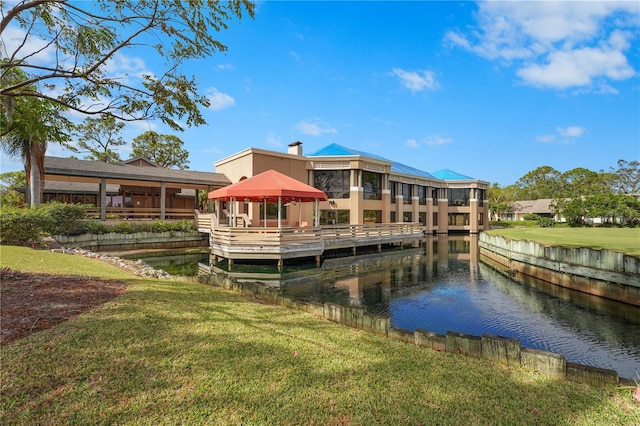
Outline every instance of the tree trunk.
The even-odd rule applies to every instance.
[[[30,199],[30,208],[39,207],[42,202],[42,198],[44,190],[44,157],[46,148],[44,144],[39,142],[33,142],[30,153],[29,187]]]
[[[31,208],[39,207],[41,203],[40,195],[40,176],[34,150],[32,149],[30,154],[31,162],[30,160],[31,165],[29,173],[29,182],[30,204]]]

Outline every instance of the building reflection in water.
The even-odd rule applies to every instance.
[[[444,334],[449,331],[480,335],[485,333],[521,339],[522,346],[564,354],[569,361],[616,370],[623,377],[640,379],[640,308],[561,288],[536,280],[518,283],[480,262],[476,235],[448,236],[426,237],[421,247],[394,250],[372,255],[326,260],[322,268],[290,280],[279,281],[282,294],[301,300],[357,306],[379,315],[389,316],[394,327],[412,331],[418,328]]]

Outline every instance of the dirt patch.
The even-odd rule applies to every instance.
[[[2,269],[0,276],[0,347],[33,333],[43,330],[70,319],[83,312],[106,302],[125,292],[126,286],[123,282],[112,280],[104,280],[82,277],[25,273]]]

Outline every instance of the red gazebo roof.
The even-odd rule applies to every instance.
[[[274,170],[269,170],[252,177],[222,188],[209,192],[208,199],[216,199],[227,201],[233,198],[239,201],[261,202],[265,201],[270,202],[277,202],[279,196],[283,202],[289,202],[293,201],[304,202],[311,202],[317,200],[326,201],[328,198],[324,192],[285,175]]]

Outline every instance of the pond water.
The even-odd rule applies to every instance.
[[[442,334],[452,331],[475,335],[489,334],[520,339],[522,346],[566,355],[567,361],[615,370],[621,377],[640,380],[640,308],[557,287],[534,280],[527,283],[518,283],[478,261],[477,236],[444,236],[427,238],[426,243],[419,248],[389,251],[379,254],[326,260],[321,268],[302,271],[283,276],[276,280],[283,294],[302,300],[360,306],[370,312],[390,317],[392,326],[409,331],[421,329]],[[165,269],[160,260],[156,265]]]

